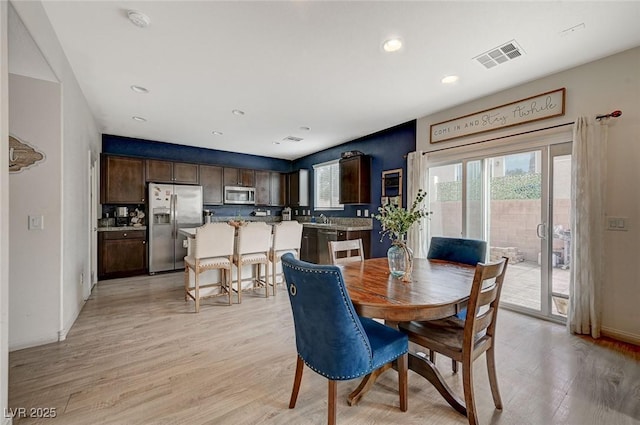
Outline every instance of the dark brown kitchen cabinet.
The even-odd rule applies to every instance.
[[[319,260],[318,245],[318,229],[310,227],[303,227],[300,254],[300,258],[301,260],[317,264]]]
[[[288,206],[300,206],[304,207],[309,206],[309,184],[308,169],[301,169],[288,175]]]
[[[255,204],[258,206],[267,206],[271,204],[270,181],[270,172],[262,170],[256,170],[254,175],[255,177]]]
[[[273,171],[259,170],[255,170],[255,187],[256,191],[255,196],[255,204],[261,206],[284,206],[286,203],[286,186],[287,178],[286,174]]]
[[[370,258],[371,244],[371,230],[362,230],[360,231],[338,231],[337,236],[337,241],[350,240],[361,239],[362,241],[364,253],[364,258],[366,259]],[[345,256],[344,252],[342,255],[337,255],[340,257]]]
[[[198,165],[196,164],[147,159],[145,162],[146,164],[146,182],[169,183],[199,184],[199,180]]]
[[[101,175],[100,202],[103,204],[139,204],[145,202],[145,177],[144,160],[140,158],[126,157],[107,155],[101,155]]]
[[[286,189],[287,183],[287,175],[283,173],[275,172],[270,172],[270,189],[271,199],[270,206],[286,206],[287,193]]]
[[[231,186],[254,187],[255,183],[254,170],[250,169],[233,168],[229,167],[224,167],[224,186]]]
[[[218,166],[200,165],[199,170],[200,184],[203,189],[203,205],[223,205],[223,167]]]
[[[340,190],[340,198],[339,202],[342,204],[366,204],[370,203],[371,193],[370,187],[371,175],[371,157],[366,155],[358,155],[347,158],[343,158],[339,162]]]
[[[146,230],[126,230],[122,231],[110,231],[98,232],[98,276],[99,280],[146,274],[147,270],[147,255],[146,234]]]

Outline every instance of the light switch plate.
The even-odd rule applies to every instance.
[[[606,229],[614,231],[628,231],[628,217],[606,217]]]
[[[31,230],[43,230],[44,226],[44,216],[38,215],[29,215],[28,218],[28,229]]]

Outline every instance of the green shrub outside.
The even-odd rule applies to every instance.
[[[541,173],[532,173],[530,174],[518,174],[492,178],[490,183],[492,200],[510,200],[541,199]],[[436,185],[437,193],[437,202],[461,201],[462,197],[462,181],[455,181],[453,182],[441,182]],[[480,200],[481,188],[480,180],[471,180],[468,189],[468,200]]]

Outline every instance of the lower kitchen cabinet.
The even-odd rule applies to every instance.
[[[304,226],[303,229],[300,257],[304,261],[320,264],[330,264],[330,258],[328,246],[328,241],[362,239],[365,260],[371,257],[371,230],[348,231],[325,228],[320,228],[308,226]],[[338,256],[346,256],[343,253]]]
[[[98,276],[99,280],[139,275],[147,273],[147,255],[146,234],[146,230],[118,230],[116,231],[104,231],[98,232]]]
[[[362,230],[360,231],[338,231],[337,238],[338,241],[346,240],[350,240],[361,239],[362,241],[364,253],[364,258],[367,259],[371,258],[370,254],[371,250],[371,230]],[[346,254],[338,255],[340,257]]]
[[[318,229],[310,227],[303,227],[300,255],[301,260],[317,264],[319,259],[318,250]]]

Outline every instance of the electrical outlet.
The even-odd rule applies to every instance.
[[[357,211],[357,217],[360,217],[361,215],[361,211],[359,208]]]
[[[364,215],[365,217],[369,217],[369,210],[367,209],[364,210]]]

